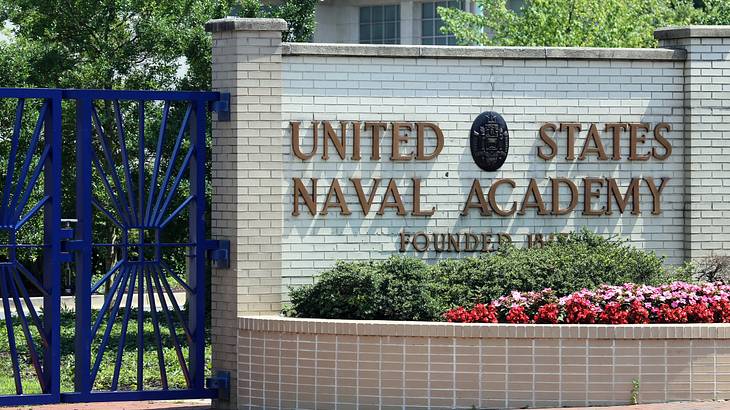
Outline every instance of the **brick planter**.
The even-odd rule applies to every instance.
[[[545,407],[629,404],[634,378],[639,380],[638,398],[641,403],[687,400],[730,399],[730,325],[719,324],[703,325],[470,325],[439,323],[297,319],[274,317],[241,317],[239,321],[238,346],[238,405],[256,408],[398,408],[409,407],[464,408]]]

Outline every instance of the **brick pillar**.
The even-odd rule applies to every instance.
[[[216,239],[229,239],[231,244],[230,269],[212,269],[212,350],[214,371],[229,371],[231,376],[231,402],[215,402],[216,408],[244,408],[251,380],[237,380],[237,351],[238,316],[245,314],[275,314],[280,311],[281,295],[282,176],[283,157],[281,115],[281,36],[288,26],[282,19],[249,19],[228,18],[208,22],[205,29],[213,35],[212,60],[212,86],[214,90],[231,94],[230,121],[221,121],[216,117],[213,124],[212,172],[213,176],[212,221],[212,236]]]
[[[713,254],[719,255],[730,254],[730,120],[730,26],[690,26],[688,27],[659,29],[654,33],[661,47],[685,49],[687,53],[684,70],[685,122],[685,256],[692,259]]]

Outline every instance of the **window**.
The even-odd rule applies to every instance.
[[[383,6],[369,6],[360,8],[360,43],[365,44],[400,44],[401,35],[400,30],[400,5],[385,5]]]
[[[438,7],[458,8],[463,10],[463,1],[436,1],[422,3],[421,10],[422,24],[421,37],[423,45],[457,45],[455,36],[451,34],[442,34],[440,30],[443,25],[443,23],[438,13]]]

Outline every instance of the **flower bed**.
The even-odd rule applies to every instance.
[[[444,313],[444,318],[450,322],[468,323],[577,324],[637,324],[660,323],[730,323],[730,286],[717,283],[690,284],[683,282],[674,282],[669,284],[656,287],[629,283],[619,286],[602,285],[594,291],[584,289],[559,298],[551,288],[536,292],[520,292],[514,291],[489,303],[483,304],[479,303],[470,308],[459,306]]]

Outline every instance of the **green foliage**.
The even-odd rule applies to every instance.
[[[477,301],[486,302],[515,290],[526,291],[553,288],[559,296],[584,288],[592,288],[602,284],[642,283],[654,285],[674,280],[691,280],[686,273],[663,267],[662,259],[654,254],[627,245],[623,240],[603,237],[585,230],[565,236],[541,248],[525,248],[505,247],[491,255],[445,260],[431,266],[419,259],[410,257],[394,257],[382,262],[338,262],[334,268],[323,273],[316,283],[291,290],[291,305],[286,313],[293,316],[331,318],[407,320],[438,320],[442,312],[456,305],[470,305]]]
[[[638,378],[634,378],[633,380],[632,378],[632,386],[630,398],[630,405],[636,405],[639,403],[640,385],[640,381]]]
[[[707,0],[700,2],[689,0],[526,0],[521,10],[508,9],[506,0],[476,0],[484,12],[480,16],[455,9],[438,8],[445,23],[444,31],[454,33],[460,44],[511,46],[649,47],[655,47],[657,43],[652,32],[659,27],[693,24],[728,24],[730,20],[730,6],[726,0]]]
[[[306,42],[311,41],[314,31],[316,25],[314,15],[316,5],[319,0],[286,0],[277,5],[263,5],[260,0],[243,0],[233,6],[234,14],[242,17],[255,18],[280,18],[286,20],[288,24],[288,31],[283,33],[282,37],[283,41],[296,42]]]
[[[701,12],[700,12],[696,19],[695,24],[714,25],[726,25],[730,24],[730,3],[726,0],[695,0]]]
[[[419,259],[394,257],[382,262],[357,262],[353,263],[339,262],[334,267],[323,274],[316,285],[300,287],[291,291],[292,306],[296,309],[288,313],[295,316],[330,318],[382,319],[403,320],[429,320],[440,313],[429,284],[431,275],[431,267]]]

